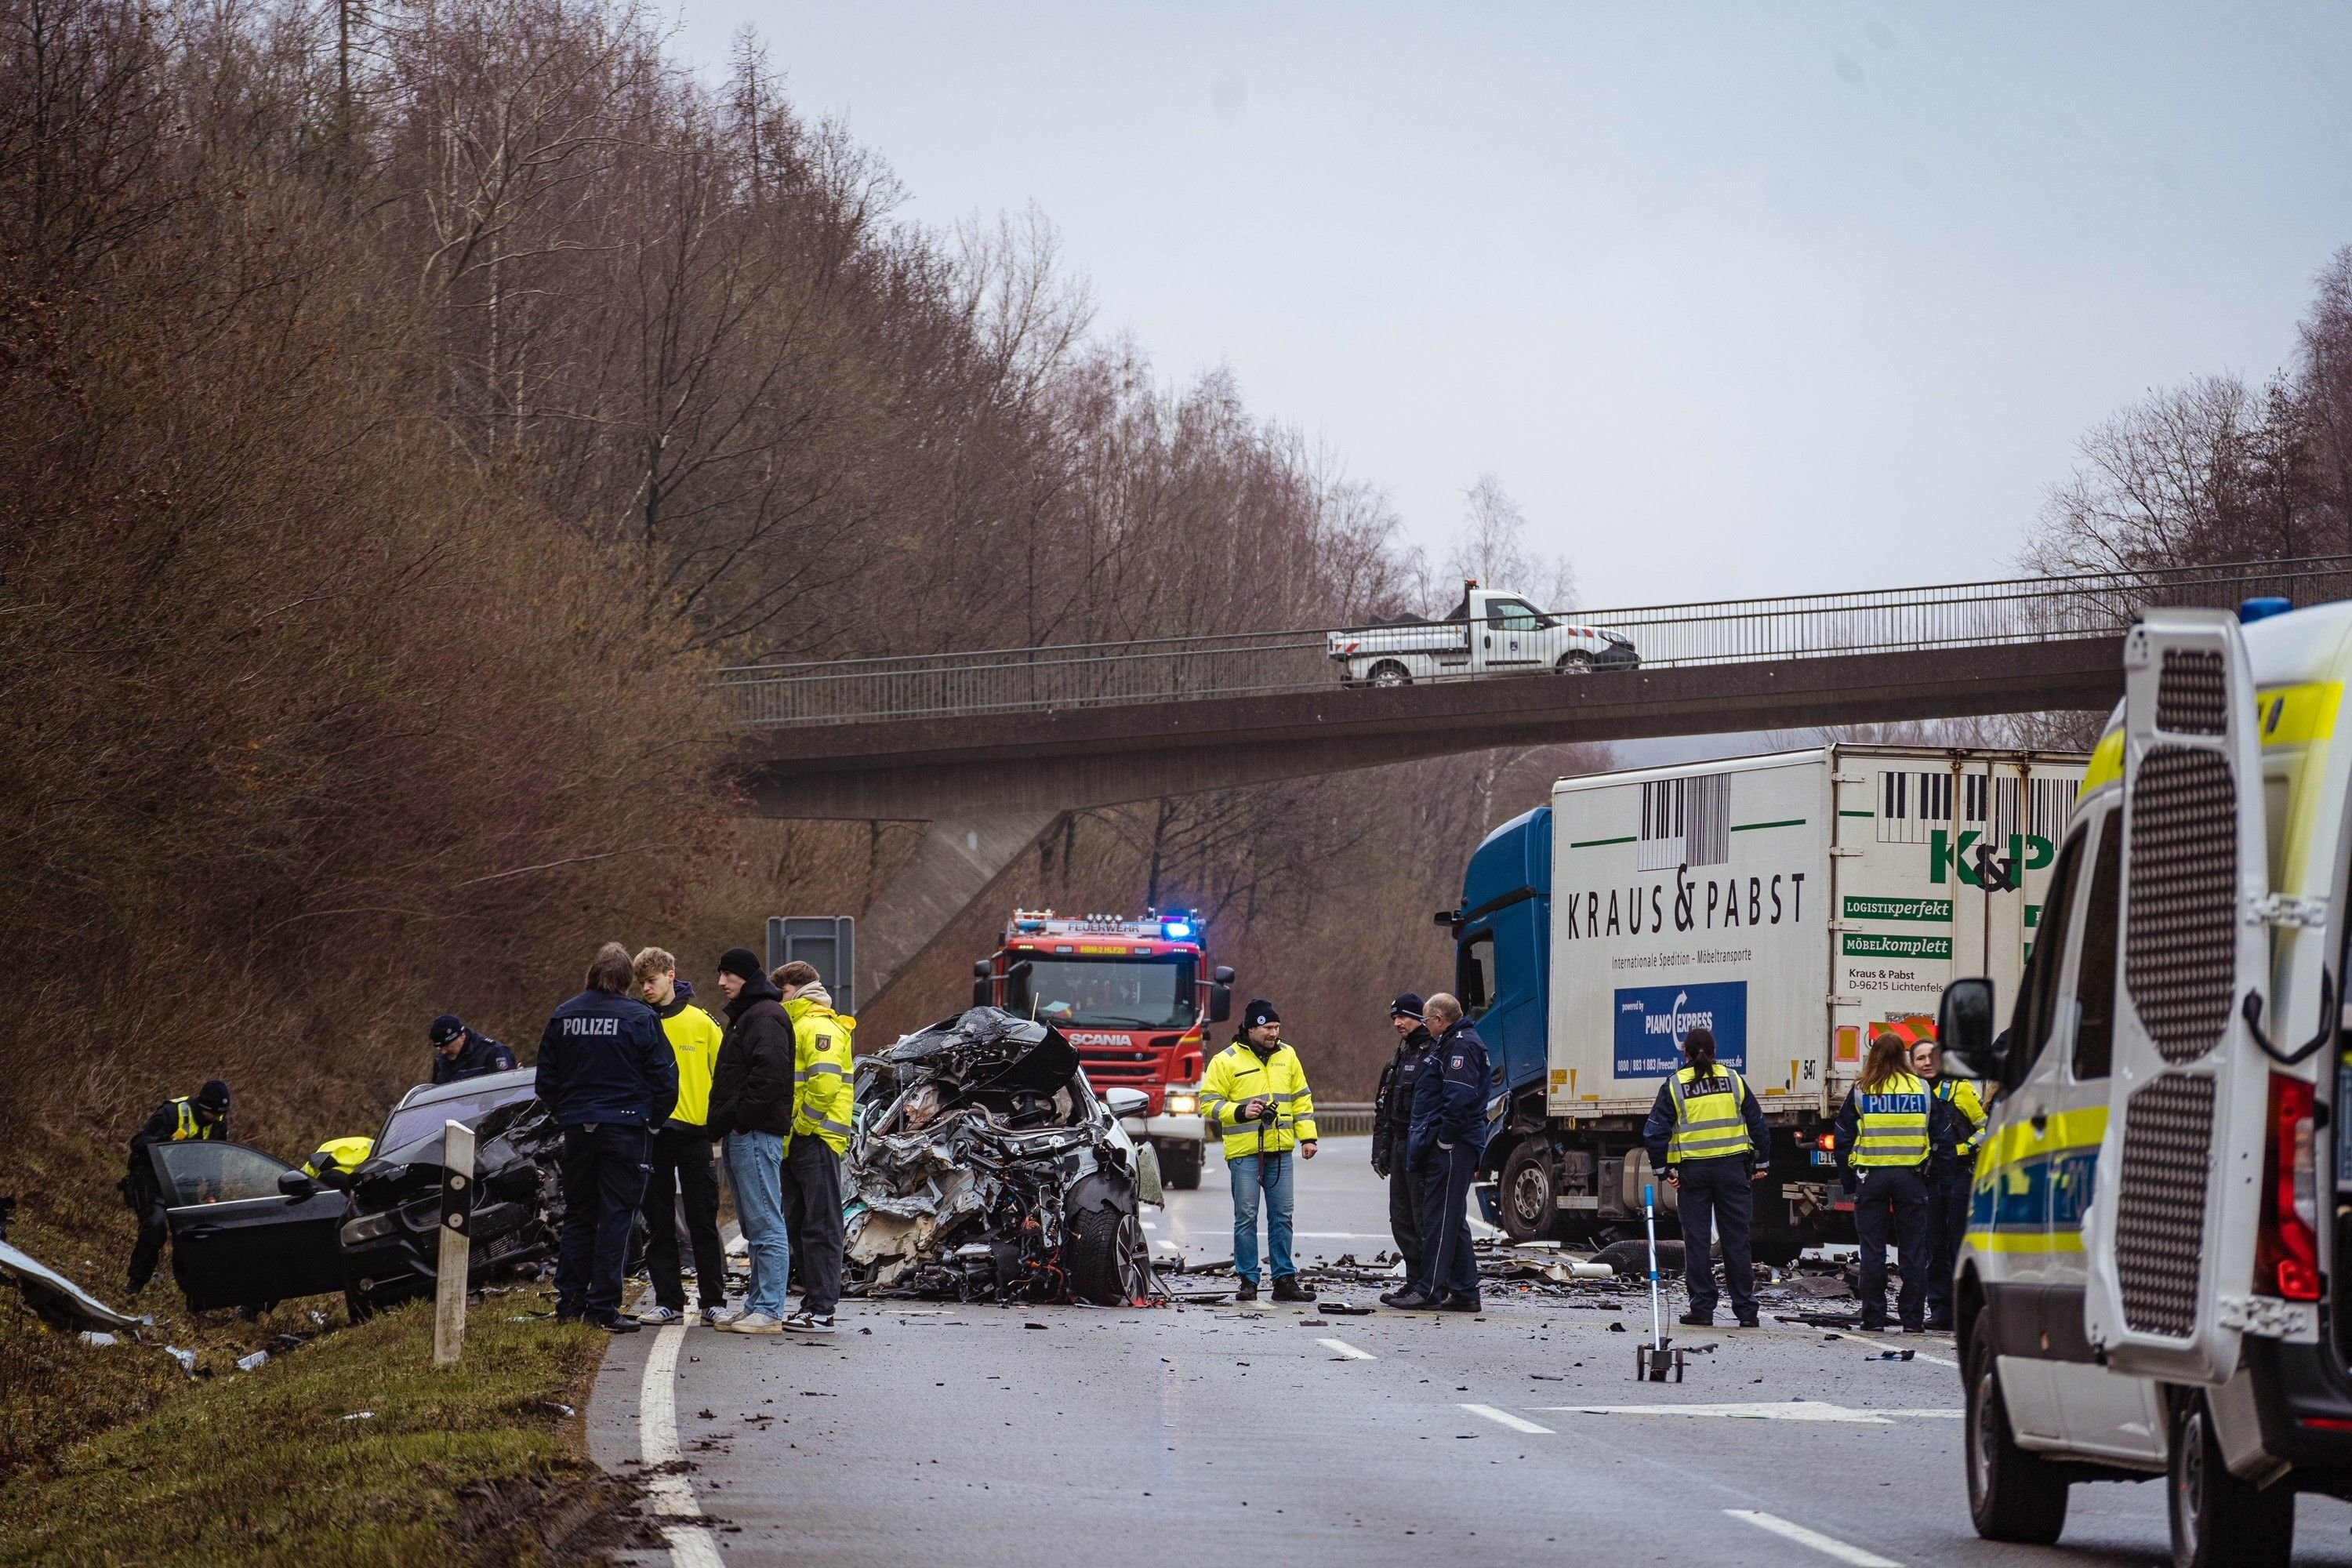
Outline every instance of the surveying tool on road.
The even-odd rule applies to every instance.
[[[1649,1280],[1653,1323],[1652,1344],[1637,1348],[1637,1381],[1664,1382],[1670,1366],[1676,1384],[1684,1381],[1685,1352],[1671,1348],[1671,1341],[1663,1332],[1660,1277],[1655,1224],[1654,1184],[1644,1182],[1644,1208],[1648,1244]]]

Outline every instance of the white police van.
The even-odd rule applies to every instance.
[[[2352,748],[2336,744],[2352,670],[2352,603],[2294,612],[2257,600],[2242,613],[2151,610],[2126,638],[2126,697],[2096,751],[2053,867],[2032,956],[2002,1035],[1994,1039],[1992,983],[1963,979],[1945,994],[1938,1030],[1955,1068],[2000,1084],[1977,1169],[1954,1294],[1966,1392],[1968,1491],[1978,1533],[2000,1541],[2053,1542],[2062,1532],[2072,1483],[2168,1477],[2174,1559],[2185,1568],[2286,1563],[2298,1491],[2352,1496],[2352,1311],[2333,1284],[2352,1185],[2343,1014]]]

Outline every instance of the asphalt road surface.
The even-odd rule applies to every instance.
[[[667,1521],[677,1565],[1117,1563],[1186,1559],[1236,1563],[1527,1564],[1564,1559],[1619,1564],[2150,1564],[2168,1557],[2160,1484],[2079,1485],[2060,1548],[2008,1548],[1977,1541],[1968,1521],[1960,1459],[1960,1394],[1948,1338],[1868,1340],[1790,1327],[1693,1333],[1685,1383],[1637,1383],[1633,1370],[1647,1313],[1552,1302],[1499,1301],[1481,1318],[1389,1313],[1359,1318],[1288,1306],[1095,1310],[847,1302],[831,1343],[674,1329],[615,1340],[590,1413],[596,1458],[624,1474],[657,1465],[654,1503]],[[1301,1261],[1382,1249],[1386,1209],[1360,1139],[1335,1139],[1299,1173],[1297,1214]],[[1216,1171],[1152,1216],[1154,1242],[1203,1259],[1230,1256],[1229,1202]],[[2298,1563],[2352,1564],[2352,1508],[2311,1496],[2299,1502]],[[1877,1359],[1909,1346],[1912,1362]]]

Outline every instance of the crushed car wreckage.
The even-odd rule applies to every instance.
[[[1121,1089],[1097,1096],[1067,1039],[1053,1026],[980,1006],[910,1035],[858,1066],[856,1118],[845,1172],[846,1281],[850,1292],[1039,1302],[1132,1303],[1155,1290],[1138,1205],[1162,1201],[1155,1159],[1119,1125]]]

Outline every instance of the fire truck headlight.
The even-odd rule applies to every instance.
[[[1197,1092],[1192,1089],[1171,1086],[1165,1097],[1164,1108],[1167,1114],[1175,1115],[1192,1114],[1198,1111],[1199,1102]]]

